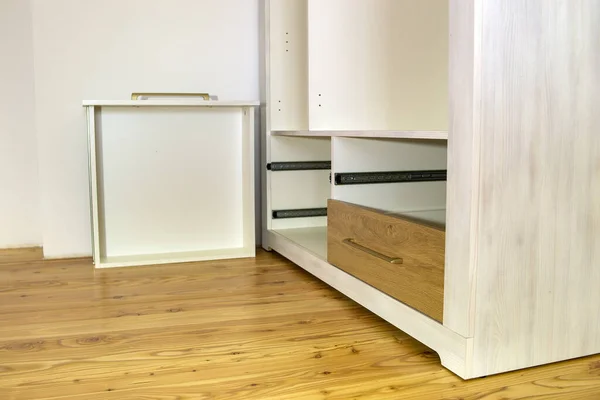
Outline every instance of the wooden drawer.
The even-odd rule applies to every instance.
[[[443,298],[445,233],[444,228],[372,209],[335,200],[328,200],[328,262],[419,311],[440,322],[443,317]]]

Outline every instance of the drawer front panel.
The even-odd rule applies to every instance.
[[[411,307],[440,322],[443,318],[444,251],[445,247],[445,234],[444,230],[367,208],[335,200],[328,200],[328,262],[384,292]]]

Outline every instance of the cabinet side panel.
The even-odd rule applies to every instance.
[[[260,158],[259,165],[261,190],[260,192],[261,214],[261,230],[260,243],[264,249],[270,250],[267,231],[271,227],[270,204],[270,178],[267,173],[266,166],[270,159],[270,119],[268,116],[268,106],[267,102],[270,97],[270,20],[270,0],[260,0],[259,7],[260,63],[260,99],[261,103],[260,112]]]
[[[308,62],[307,33],[307,0],[271,0],[269,4],[269,30],[268,34],[269,44],[269,96],[267,100],[269,109],[270,127],[271,131],[290,130],[308,130]]]
[[[474,100],[478,93],[474,88],[478,84],[475,74],[479,67],[479,35],[475,35],[475,31],[480,29],[479,8],[479,0],[451,0],[449,12],[450,18],[449,104],[450,112],[450,122],[448,144],[447,219],[446,252],[444,307],[444,325],[465,337],[472,337],[475,289],[475,267],[476,232],[478,172],[478,127],[474,122],[479,102]]]
[[[483,9],[481,139],[481,179],[477,287],[477,309],[473,368],[476,375],[489,374],[571,358],[600,352],[600,112],[600,3],[595,0],[548,0],[544,2],[485,0]]]

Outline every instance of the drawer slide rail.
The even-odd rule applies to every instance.
[[[447,170],[421,170],[419,171],[399,171],[377,172],[343,173],[335,173],[334,175],[335,185],[348,185],[394,183],[399,183],[445,181],[447,180]]]

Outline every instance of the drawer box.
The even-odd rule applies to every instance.
[[[437,321],[442,322],[443,311],[445,231],[443,227],[408,217],[388,213],[336,200],[328,200],[328,227],[327,232],[328,262]]]

